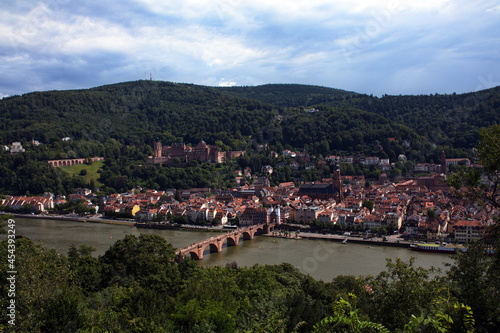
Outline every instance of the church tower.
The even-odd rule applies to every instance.
[[[448,170],[446,163],[446,155],[444,151],[441,152],[440,160],[441,158],[440,165],[440,173],[446,175]]]
[[[342,202],[343,198],[343,193],[342,184],[340,167],[337,165],[335,170],[333,174],[333,182],[332,184],[334,188],[338,191],[338,200],[337,200],[339,203]]]

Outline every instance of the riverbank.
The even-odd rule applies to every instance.
[[[11,215],[15,218],[17,217],[27,219],[32,219],[39,220],[43,219],[48,220],[53,220],[68,221],[88,223],[100,223],[117,225],[128,226],[134,226],[136,222],[134,221],[125,221],[105,219],[100,218],[88,217],[77,217],[61,215],[40,215],[22,214],[4,213],[0,213],[4,215]]]
[[[411,242],[398,239],[397,236],[387,237],[385,241],[383,238],[376,238],[366,239],[359,237],[349,236],[334,234],[325,234],[305,232],[299,232],[286,236],[283,235],[279,233],[266,234],[262,236],[281,238],[290,239],[299,239],[322,240],[328,240],[338,242],[345,244],[351,243],[364,244],[368,246],[374,245],[377,246],[384,246],[397,247],[410,248]]]
[[[78,222],[89,223],[99,223],[116,225],[136,227],[140,229],[176,230],[193,231],[227,232],[231,231],[231,229],[225,229],[222,227],[209,227],[193,225],[177,225],[154,223],[142,223],[132,220],[121,220],[107,219],[96,217],[79,217],[64,215],[43,215],[21,214],[0,212],[3,215],[11,215],[15,218],[17,217],[26,219],[45,220],[54,220]]]
[[[385,241],[383,238],[378,238],[366,239],[359,237],[348,236],[340,235],[324,234],[312,233],[305,233],[301,232],[297,235],[302,238],[313,239],[329,240],[341,242],[345,244],[351,243],[355,243],[369,245],[382,246],[399,247],[410,248],[411,242],[398,239],[395,237],[387,237]]]
[[[188,225],[184,224],[178,225],[174,225],[166,223],[146,223],[138,222],[135,225],[136,228],[141,229],[171,230],[198,231],[207,232],[230,232],[232,229],[225,229],[222,227],[213,227],[194,225]]]

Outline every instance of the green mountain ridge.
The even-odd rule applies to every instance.
[[[54,143],[67,136],[75,140],[95,140],[101,142],[112,139],[128,144],[151,144],[157,139],[168,145],[173,142],[196,143],[203,140],[211,144],[217,143],[227,149],[247,149],[249,143],[268,144],[274,149],[304,149],[313,154],[361,153],[372,154],[383,151],[380,156],[394,159],[401,153],[414,154],[413,159],[420,161],[437,158],[436,148],[446,149],[453,155],[471,154],[464,151],[475,146],[478,136],[478,129],[500,121],[500,87],[467,94],[375,97],[327,87],[293,84],[272,84],[249,87],[214,87],[158,81],[132,81],[79,90],[36,92],[0,100],[0,142],[5,145],[13,141],[29,141],[33,139],[46,143]],[[310,112],[309,108],[315,108],[316,112]],[[402,143],[411,144],[410,149]]]
[[[402,153],[409,159],[408,165],[399,165],[394,175],[413,170],[414,163],[438,162],[442,150],[450,157],[474,157],[472,148],[476,144],[479,128],[499,121],[499,88],[463,95],[395,96],[374,97],[325,87],[298,85],[275,85],[223,88],[157,81],[133,81],[79,90],[37,92],[0,99],[0,144],[7,147],[18,140],[27,149],[25,153],[12,155],[3,148],[0,153],[0,194],[70,193],[74,187],[92,186],[82,176],[68,174],[58,168],[52,168],[46,161],[51,159],[80,158],[99,156],[106,158],[98,180],[108,192],[127,190],[135,186],[150,188],[228,187],[233,185],[234,169],[250,167],[257,173],[263,165],[272,165],[275,169],[273,182],[302,180],[313,181],[329,175],[330,166],[312,171],[306,169],[307,160],[302,160],[301,169],[294,173],[282,166],[282,159],[271,159],[268,152],[287,149],[307,152],[313,163],[331,155],[375,156],[396,162]],[[148,155],[153,153],[152,146],[158,140],[167,145],[177,142],[196,144],[203,140],[209,144],[216,144],[223,150],[245,150],[248,154],[227,165],[196,164],[185,166],[156,168],[145,164]],[[348,174],[378,175],[378,170],[350,166]],[[38,140],[42,145],[36,146],[31,140]],[[61,141],[68,136],[70,141]]]

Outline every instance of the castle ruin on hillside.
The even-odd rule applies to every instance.
[[[146,163],[153,164],[169,164],[184,163],[194,161],[198,161],[210,163],[221,163],[240,156],[244,154],[244,151],[220,151],[219,147],[215,145],[208,145],[202,139],[196,146],[192,147],[183,143],[174,143],[170,146],[163,146],[159,141],[154,143],[154,156],[149,156]]]

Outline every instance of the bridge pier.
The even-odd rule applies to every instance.
[[[275,224],[269,225],[271,224],[265,224],[263,230],[263,234],[268,234],[274,230],[275,226]]]

